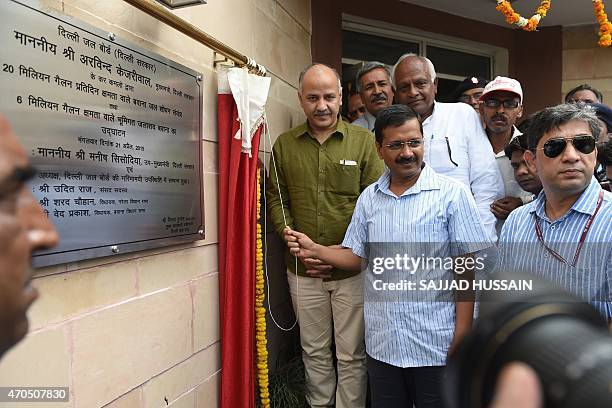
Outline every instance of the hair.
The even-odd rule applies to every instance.
[[[376,69],[383,69],[386,73],[391,82],[391,73],[387,65],[383,63],[376,61],[369,61],[364,63],[362,67],[359,70],[356,77],[356,86],[357,92],[361,92],[362,90],[361,82],[361,78],[366,74]]]
[[[431,78],[431,81],[434,82],[436,78],[436,73],[435,68],[432,62],[428,58],[420,56],[416,54],[412,53],[406,53],[399,57],[396,63],[393,67],[391,75],[392,80],[394,88],[396,86],[395,75],[396,70],[400,63],[404,60],[409,57],[415,57],[426,64]]]
[[[598,90],[587,84],[582,84],[572,89],[567,93],[565,97],[565,101],[566,103],[570,103],[570,98],[577,92],[583,90],[587,90],[593,92],[596,96],[598,100],[599,104],[603,102],[603,94]]]
[[[316,66],[320,66],[325,67],[329,69],[334,73],[336,77],[338,82],[338,86],[339,94],[342,95],[342,87],[341,78],[337,70],[330,66],[326,64],[320,63],[312,63],[306,67],[302,70],[299,76],[299,85],[298,90],[301,95],[303,88],[303,80],[306,73],[312,68]]]
[[[612,166],[612,138],[602,145],[598,146],[598,159],[600,163],[604,166]]]
[[[592,135],[597,140],[600,133],[600,129],[598,120],[593,109],[587,106],[583,106],[575,104],[563,104],[546,108],[534,114],[533,119],[527,130],[528,136],[528,145],[530,150],[534,150],[542,137],[547,133],[573,120],[579,120],[585,122],[589,127]]]
[[[508,144],[504,149],[504,152],[507,158],[511,160],[512,158],[512,154],[516,151],[525,152],[528,148],[527,141],[528,137],[525,133],[518,136],[513,137]]]
[[[420,115],[413,109],[405,105],[395,104],[381,110],[377,115],[375,123],[374,130],[376,141],[381,146],[384,138],[383,131],[389,127],[397,127],[402,125],[412,119],[418,119],[420,131],[423,134],[422,124]]]

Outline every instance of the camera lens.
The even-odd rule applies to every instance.
[[[586,408],[612,407],[612,339],[609,335],[605,319],[587,303],[580,302],[566,293],[530,276],[514,274],[500,278],[513,279],[530,279],[535,283],[532,293],[500,292],[483,293],[481,297],[480,316],[472,332],[462,343],[448,363],[445,396],[448,408],[486,408],[490,404],[499,372],[508,362],[517,361],[526,363],[536,371],[541,383],[546,407],[563,408],[577,407]]]

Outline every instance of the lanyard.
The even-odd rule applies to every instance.
[[[601,206],[603,199],[603,190],[601,190],[598,199],[596,208],[593,214],[590,216],[585,225],[576,250],[571,266],[574,268],[576,264],[586,238],[586,236],[591,226],[593,221]],[[534,212],[535,222],[535,228],[537,237],[540,242],[549,253],[555,258],[563,263],[567,265],[568,263],[560,254],[546,245],[543,239],[543,235],[540,227],[538,221],[537,216]]]

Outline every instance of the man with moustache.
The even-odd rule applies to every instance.
[[[28,330],[28,320],[26,314],[29,307],[38,297],[38,291],[31,286],[31,275],[30,262],[32,253],[36,250],[54,247],[58,241],[57,233],[38,203],[29,191],[26,181],[35,175],[35,171],[30,165],[25,151],[17,140],[6,119],[0,116],[0,318],[0,357],[25,336]]]
[[[528,149],[527,134],[522,134],[513,138],[504,150],[506,156],[510,162],[513,172],[514,177],[521,189],[535,196],[537,196],[542,190],[542,185],[537,175],[531,172],[524,158],[524,152]]]
[[[353,123],[358,126],[363,127],[371,131],[373,131],[377,114],[380,110],[389,106],[393,103],[394,94],[393,91],[390,71],[386,65],[380,62],[373,61],[371,62],[366,62],[358,72],[356,80],[357,89],[366,107],[366,112],[364,116]]]
[[[537,173],[544,189],[534,201],[519,208],[510,214],[503,227],[500,238],[500,254],[498,268],[503,271],[519,271],[532,273],[548,280],[590,303],[609,319],[612,314],[611,302],[612,250],[612,194],[602,189],[593,175],[597,154],[596,142],[600,131],[596,116],[588,107],[571,104],[566,104],[547,108],[535,114],[528,131],[529,149],[523,154],[531,172]]]
[[[367,262],[370,266],[378,259],[390,260],[400,253],[437,259],[460,257],[491,246],[480,220],[474,200],[469,191],[462,183],[438,174],[424,161],[424,141],[419,115],[411,108],[400,104],[379,111],[375,127],[376,147],[388,170],[361,194],[341,248],[333,248],[313,242],[306,234],[286,228],[285,237],[292,252],[301,257],[312,257],[340,268],[357,271]],[[404,407],[433,408],[442,407],[441,386],[447,355],[452,353],[460,340],[471,328],[473,313],[473,300],[455,298],[452,291],[432,289],[421,293],[380,289],[381,282],[395,283],[413,276],[440,284],[469,278],[453,273],[452,269],[425,267],[410,272],[392,267],[379,274],[370,268],[364,269],[366,300],[364,310],[368,372],[372,395],[372,408]]]
[[[489,232],[491,240],[496,240],[496,219],[490,208],[493,201],[504,196],[503,181],[497,167],[491,146],[488,142],[479,118],[472,107],[462,103],[441,103],[434,100],[437,90],[437,80],[434,65],[429,59],[412,54],[406,54],[399,58],[393,69],[396,102],[412,107],[422,117],[425,145],[425,162],[439,174],[445,175],[461,182],[470,188],[476,202],[483,223]]]
[[[342,100],[340,79],[336,71],[322,64],[312,64],[300,74],[298,97],[307,119],[304,123],[280,135],[274,145],[267,191],[268,205],[274,227],[281,238],[286,227],[306,232],[325,245],[340,244],[349,224],[359,194],[380,176],[384,165],[377,156],[373,136],[367,130],[338,120]],[[332,407],[345,408],[364,407],[366,387],[365,351],[363,317],[363,283],[359,271],[353,271],[315,267],[309,261],[299,262],[287,250],[285,258],[288,269],[287,275],[293,306],[299,319],[302,354],[305,370],[307,397],[311,407]],[[331,351],[332,337],[335,341],[337,362],[337,382]]]
[[[504,149],[513,137],[519,136],[520,132],[514,125],[522,115],[523,109],[522,105],[523,93],[519,82],[511,78],[499,76],[487,84],[480,98],[481,103],[479,108],[485,123],[485,131],[494,152],[496,161],[504,183],[504,197],[496,200],[491,204],[491,210],[497,219],[496,227],[499,234],[504,222],[510,212],[532,199],[531,194],[521,189],[514,177],[510,161],[506,156]]]

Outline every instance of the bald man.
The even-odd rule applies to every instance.
[[[286,227],[305,233],[321,245],[336,245],[342,242],[360,193],[383,173],[383,164],[377,155],[373,135],[365,129],[344,122],[339,118],[342,96],[340,78],[335,70],[322,64],[312,64],[300,74],[298,96],[307,121],[280,135],[273,146],[274,159],[267,188],[268,205],[274,227],[281,238]],[[363,308],[363,284],[360,272],[333,269],[328,265],[319,265],[308,260],[298,261],[287,250],[285,257],[288,269],[287,276],[294,309],[299,320],[303,362],[305,366],[307,397],[311,407],[359,408],[365,406],[366,377]],[[334,369],[331,349],[332,339],[336,341],[337,377]]]

